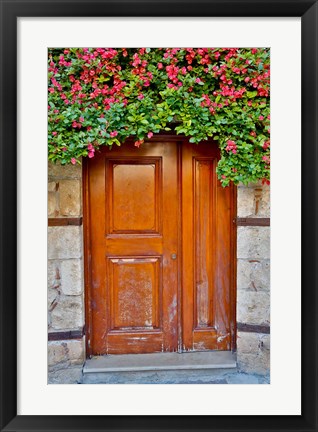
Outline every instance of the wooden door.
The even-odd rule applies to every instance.
[[[228,350],[234,347],[234,330],[235,299],[233,294],[234,262],[233,253],[234,241],[233,218],[235,213],[234,204],[234,188],[222,188],[216,177],[216,168],[219,152],[216,143],[192,144],[177,137],[171,139],[159,137],[137,148],[128,143],[110,150],[106,147],[92,159],[87,161],[84,175],[86,283],[87,287],[86,304],[87,350],[89,355],[160,352],[165,351]]]
[[[88,349],[90,354],[144,353],[177,350],[177,320],[178,262],[172,254],[178,254],[178,211],[177,142],[155,142],[145,144],[139,149],[130,144],[111,149],[104,149],[87,163],[87,205],[86,211],[90,242],[87,257],[89,266],[90,286],[88,302],[90,326]]]
[[[235,237],[233,221],[235,213],[235,190],[233,186],[223,188],[217,179],[216,168],[219,157],[219,151],[217,146],[207,142],[198,144],[183,143],[181,151],[182,155],[182,242],[183,246],[182,287],[183,317],[182,325],[183,351],[194,350],[229,350],[234,347],[234,333],[235,297],[233,288],[235,271],[234,264],[234,245]]]

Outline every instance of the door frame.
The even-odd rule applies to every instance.
[[[86,359],[92,355],[92,350],[90,344],[90,337],[92,330],[92,314],[90,306],[91,302],[91,249],[90,226],[91,221],[90,216],[89,202],[88,171],[88,159],[84,157],[82,161],[83,165],[82,187],[83,201],[83,248],[84,254],[83,258],[84,286],[85,324],[85,328]],[[232,223],[230,247],[231,262],[230,263],[230,308],[231,344],[231,351],[236,352],[236,335],[237,331],[236,318],[237,288],[236,284],[237,274],[237,231],[236,227],[237,207],[237,187],[230,184],[231,190],[231,208],[230,208]],[[179,198],[178,207],[178,247],[180,252],[182,245],[182,190],[181,186],[182,176],[182,160],[181,156],[182,146],[182,142],[188,141],[188,137],[169,133],[161,133],[153,136],[150,141],[174,141],[178,143],[178,158],[177,162],[178,186],[178,194]],[[178,352],[182,353],[182,258],[178,262],[178,284],[177,288],[178,300]],[[217,145],[216,141],[209,139],[205,141],[212,144]],[[127,142],[134,141],[130,138]]]

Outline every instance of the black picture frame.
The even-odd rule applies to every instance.
[[[137,430],[170,431],[204,430],[219,431],[317,431],[317,394],[317,351],[318,346],[317,329],[317,169],[317,90],[318,6],[317,1],[309,0],[170,0],[145,1],[139,0],[112,0],[86,1],[67,0],[60,2],[49,0],[36,1],[26,0],[0,0],[1,22],[1,64],[0,111],[1,117],[0,132],[1,136],[0,155],[0,265],[1,307],[0,318],[1,322],[0,425],[1,431],[88,431]],[[211,16],[216,17],[301,17],[302,81],[301,87],[302,139],[300,151],[302,175],[301,191],[302,195],[301,258],[302,274],[302,387],[302,413],[298,416],[91,416],[29,416],[17,415],[17,176],[17,125],[16,121],[17,103],[17,17],[59,17],[92,17],[101,16],[154,17],[158,16],[185,17]],[[292,331],[292,323],[285,323],[287,331]],[[285,347],[291,356],[293,347]]]

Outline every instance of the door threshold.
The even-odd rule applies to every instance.
[[[211,351],[207,352],[163,353],[141,354],[110,355],[94,357],[86,360],[83,370],[83,374],[98,373],[129,372],[156,371],[183,370],[198,370],[221,369],[231,369],[236,368],[236,354],[230,351]]]

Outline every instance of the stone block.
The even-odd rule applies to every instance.
[[[255,188],[247,187],[239,187],[237,190],[237,213],[238,217],[251,217],[255,215],[254,189]]]
[[[250,259],[270,259],[270,227],[248,227],[242,226],[237,228],[237,258]]]
[[[76,179],[74,178],[80,179],[82,176],[82,166],[78,164],[74,165],[70,164],[62,165],[58,162],[57,163],[49,162],[48,165],[48,175],[51,180],[56,179]]]
[[[237,288],[255,291],[268,291],[270,288],[270,260],[246,260],[239,259],[237,262]]]
[[[48,259],[61,259],[76,258],[80,258],[82,254],[82,227],[74,226],[63,226],[59,227],[48,227]]]
[[[252,184],[247,187],[238,187],[237,198],[237,211],[238,217],[270,217],[270,190],[269,186],[256,184]]]
[[[270,217],[270,187],[268,186],[263,186],[262,188],[262,192],[258,203],[256,215],[259,217]]]
[[[83,326],[84,322],[83,318],[84,310],[83,300],[82,296],[68,296],[60,295],[57,300],[57,303],[54,308],[51,312],[50,317],[50,325],[53,330],[65,330],[81,328]]]
[[[244,332],[238,332],[237,337],[237,361],[239,370],[244,372],[264,375],[268,375],[270,370],[270,335]]]
[[[57,288],[60,284],[60,274],[59,265],[60,267],[59,261],[52,260],[48,260],[47,274],[48,282],[48,287],[53,288]]]
[[[48,343],[48,365],[50,369],[54,368],[59,365],[71,365],[82,364],[84,361],[84,338],[79,340],[72,340],[50,341]]]
[[[59,212],[61,216],[80,216],[81,212],[81,189],[79,180],[61,180],[59,183]]]
[[[66,295],[80,295],[83,291],[83,280],[82,261],[79,259],[72,259],[70,260],[63,260],[61,263],[61,284],[62,292]]]
[[[49,217],[53,217],[56,216],[57,207],[56,202],[56,193],[54,192],[48,192],[48,215]]]
[[[48,192],[55,192],[56,190],[56,182],[48,182]]]
[[[48,372],[48,384],[81,384],[82,382],[82,369],[81,365],[76,367],[69,367],[65,369],[61,369]]]
[[[270,322],[270,297],[269,292],[262,291],[258,292],[247,291],[243,290],[237,290],[237,321],[241,323],[263,325],[268,325]]]
[[[60,292],[60,279],[59,262],[50,260],[48,262],[47,277],[48,275],[48,291],[47,295],[48,317],[48,325],[51,326],[51,316],[50,312],[55,308],[59,298]]]

